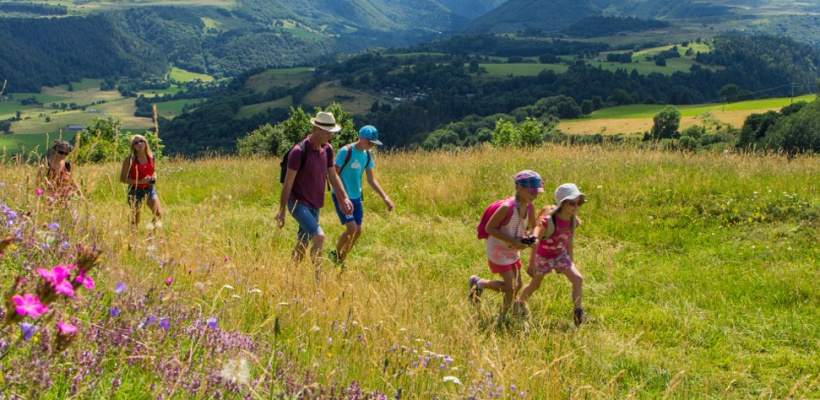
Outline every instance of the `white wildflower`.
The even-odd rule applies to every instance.
[[[221,378],[236,384],[243,385],[247,385],[250,381],[250,368],[247,360],[243,356],[238,358],[229,360],[224,366],[220,373]]]
[[[452,382],[458,385],[461,385],[461,383],[459,379],[457,377],[453,376],[447,376],[443,378],[444,383],[445,382]]]

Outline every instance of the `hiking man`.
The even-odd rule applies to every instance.
[[[322,251],[325,235],[318,223],[320,210],[324,206],[325,186],[326,180],[330,182],[341,210],[347,214],[353,213],[353,207],[333,164],[333,149],[329,142],[333,133],[340,131],[341,127],[337,125],[334,115],[329,112],[319,112],[310,121],[313,126],[311,134],[302,142],[298,143],[291,149],[287,158],[287,165],[280,197],[279,211],[276,217],[278,228],[284,227],[286,207],[298,224],[297,242],[292,252],[292,259],[297,262],[301,261],[310,243],[310,255],[317,269],[321,265]]]

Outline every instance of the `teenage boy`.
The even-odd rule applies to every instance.
[[[375,127],[368,125],[359,129],[359,138],[355,143],[349,144],[340,149],[336,157],[335,168],[353,205],[353,213],[348,213],[341,209],[339,202],[333,197],[334,205],[341,224],[345,226],[345,231],[340,235],[335,249],[330,251],[329,257],[337,266],[342,267],[347,256],[362,233],[362,222],[363,216],[362,199],[363,173],[366,173],[368,183],[386,204],[388,211],[393,211],[394,204],[377,182],[373,172],[375,162],[371,150],[375,146],[383,144],[378,139],[378,132]]]

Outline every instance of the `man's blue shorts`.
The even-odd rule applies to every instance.
[[[299,225],[297,236],[298,242],[307,243],[311,240],[311,238],[319,233],[323,232],[320,226],[318,225],[319,221],[320,210],[316,208],[312,208],[301,204],[288,201],[288,210]]]

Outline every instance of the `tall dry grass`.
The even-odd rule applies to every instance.
[[[82,165],[75,172],[88,201],[75,203],[76,233],[104,248],[104,261],[97,277],[100,296],[89,296],[75,314],[79,326],[87,328],[108,318],[104,310],[119,301],[112,291],[116,282],[125,282],[134,294],[154,296],[119,319],[137,324],[147,315],[183,309],[200,319],[218,318],[219,330],[242,333],[262,345],[252,351],[232,349],[197,356],[201,344],[194,335],[170,342],[146,335],[146,359],[139,367],[113,357],[98,385],[110,389],[112,380],[126,376],[135,383],[119,389],[120,396],[154,397],[172,390],[170,397],[210,398],[218,383],[196,393],[158,372],[161,356],[173,355],[190,370],[219,372],[238,357],[249,360],[251,381],[235,393],[223,390],[221,395],[253,398],[312,397],[334,385],[349,388],[354,380],[361,388],[403,398],[698,398],[817,397],[818,393],[818,288],[818,208],[820,163],[812,156],[792,159],[734,154],[666,153],[629,148],[548,146],[529,150],[483,148],[452,153],[397,152],[376,154],[376,177],[397,205],[393,213],[366,187],[364,231],[342,274],[327,264],[317,282],[311,266],[289,262],[297,226],[289,216],[283,231],[272,221],[279,203],[278,160],[219,157],[200,160],[159,160],[157,187],[165,212],[162,229],[129,230],[124,185],[118,183],[119,165]],[[588,197],[576,239],[575,261],[585,278],[584,307],[599,322],[576,330],[571,321],[570,284],[561,276],[549,276],[530,302],[531,318],[498,322],[499,295],[487,291],[478,309],[466,301],[467,279],[471,274],[489,276],[481,242],[474,231],[484,206],[513,192],[512,176],[521,169],[534,169],[544,177],[548,193],[537,200],[536,206],[552,203],[551,193],[560,183],[575,182]],[[35,171],[28,165],[3,165],[1,200],[25,209],[35,203],[29,182]],[[285,368],[298,366],[312,377],[299,391],[264,373]],[[320,221],[332,244],[342,231],[328,198]],[[56,378],[56,383],[41,396],[59,397],[71,378]],[[99,344],[89,341],[76,344],[72,352],[92,351]]]

